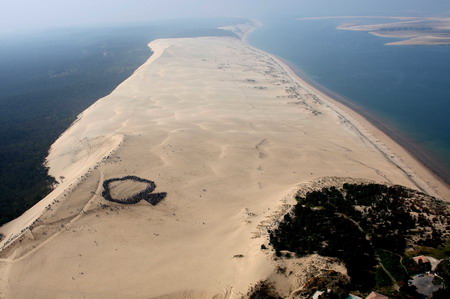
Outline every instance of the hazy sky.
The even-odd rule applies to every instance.
[[[138,22],[143,22],[156,19],[229,16],[252,17],[274,14],[274,15],[297,14],[301,16],[371,14],[410,15],[420,13],[437,13],[450,16],[450,0],[0,0],[0,33],[37,30],[47,28],[97,24],[104,24]]]

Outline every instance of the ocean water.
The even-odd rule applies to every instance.
[[[262,20],[265,26],[252,33],[249,37],[250,44],[280,57],[286,61],[298,72],[320,86],[346,99],[358,111],[412,152],[420,160],[446,181],[450,183],[450,46],[386,46],[385,43],[398,40],[378,37],[364,32],[337,30],[336,26],[349,20],[337,19],[307,20],[293,19],[278,19]],[[372,22],[380,20],[365,20]]]

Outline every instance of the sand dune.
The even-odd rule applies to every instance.
[[[61,182],[54,192],[24,215],[1,228],[6,237],[0,253],[0,295],[9,298],[146,298],[152,297],[171,298],[234,298],[246,293],[250,285],[270,275],[273,271],[272,253],[260,250],[261,244],[268,244],[265,229],[293,199],[293,195],[300,183],[330,176],[361,178],[404,185],[435,192],[428,184],[403,163],[401,159],[345,112],[300,81],[274,58],[248,46],[240,40],[228,37],[193,38],[157,40],[149,43],[155,54],[129,78],[106,97],[101,99],[81,114],[79,118],[52,146],[48,159],[50,173]],[[122,205],[106,201],[101,196],[103,180],[132,175],[155,181],[157,192],[168,192],[167,197],[155,207],[143,201],[133,205]]]

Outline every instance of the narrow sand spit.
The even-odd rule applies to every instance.
[[[0,254],[0,295],[9,298],[144,298],[160,296],[164,298],[202,297],[229,298],[245,294],[251,284],[270,275],[273,271],[272,253],[260,250],[261,244],[268,244],[260,224],[271,222],[283,205],[290,202],[298,184],[329,176],[363,178],[375,181],[400,184],[434,193],[435,191],[382,143],[340,109],[293,76],[289,69],[274,58],[248,46],[240,40],[228,36],[157,40],[149,44],[155,54],[110,95],[101,99],[81,114],[79,118],[53,145],[48,158],[49,171],[61,184],[46,198],[22,216],[0,228],[5,237]],[[167,197],[154,207],[144,200],[134,205],[120,205],[101,198],[103,180],[130,175],[154,181],[157,186],[155,192],[167,192]],[[131,189],[126,186],[115,191]]]

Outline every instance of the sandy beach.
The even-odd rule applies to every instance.
[[[298,187],[319,180],[327,185],[344,177],[408,186],[441,198],[448,198],[450,191],[396,143],[361,117],[296,76],[292,70],[277,58],[247,45],[244,34],[251,28],[241,27],[242,38],[211,37],[152,40],[149,46],[155,54],[109,95],[99,100],[80,115],[77,120],[52,146],[47,161],[51,174],[60,182],[52,193],[20,217],[0,228],[5,238],[0,244],[0,297],[11,298],[236,298],[246,294],[250,286],[274,272],[273,252],[260,248],[268,243],[266,230],[294,200]],[[167,196],[155,206],[143,201],[129,206],[106,201],[102,196],[104,180],[133,175],[156,183],[155,192],[167,192]],[[125,197],[144,187],[128,185],[114,190],[116,197]]]

